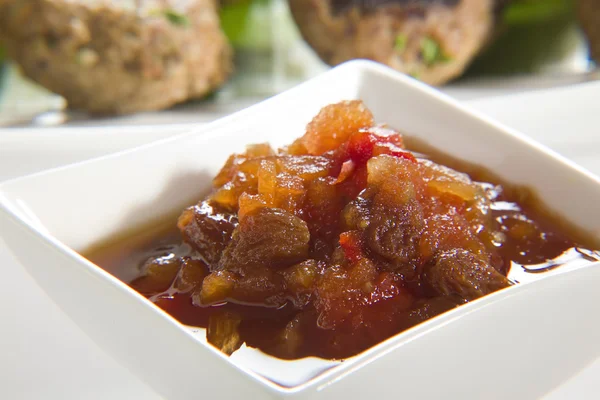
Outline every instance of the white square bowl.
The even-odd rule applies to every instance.
[[[403,396],[409,398],[535,398],[547,392],[600,356],[600,290],[600,268],[597,264],[498,292],[442,315],[398,335],[343,363],[308,358],[300,361],[281,361],[246,348],[228,358],[207,344],[202,336],[193,333],[114,277],[85,259],[77,253],[128,229],[157,222],[196,202],[210,185],[210,177],[216,173],[231,152],[243,150],[245,144],[267,141],[280,146],[303,134],[304,127],[322,106],[345,99],[363,99],[377,119],[463,159],[488,167],[508,181],[532,187],[549,206],[596,238],[600,237],[600,179],[532,141],[465,108],[435,90],[374,63],[355,60],[283,94],[190,133],[125,152],[0,184],[0,233],[17,258],[60,307],[106,351],[168,399],[185,400],[209,396],[221,399],[258,398],[326,399]]]

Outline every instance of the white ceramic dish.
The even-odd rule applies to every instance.
[[[358,398],[399,392],[412,397],[434,398],[459,396],[473,398],[537,397],[561,383],[598,356],[600,350],[596,340],[600,332],[600,322],[588,317],[598,311],[600,272],[595,266],[503,291],[425,323],[309,380],[317,371],[330,365],[322,361],[282,362],[247,351],[248,357],[227,359],[113,277],[83,259],[75,253],[128,227],[150,222],[196,201],[210,174],[215,173],[232,149],[241,150],[246,142],[267,141],[280,145],[301,134],[304,126],[322,105],[343,99],[362,98],[378,120],[425,139],[465,159],[502,171],[503,178],[535,187],[555,209],[561,209],[568,218],[597,236],[600,216],[594,207],[600,199],[600,186],[598,179],[523,137],[474,114],[427,87],[369,62],[353,62],[273,99],[191,133],[120,154],[0,185],[2,236],[19,259],[47,292],[96,342],[165,397],[185,400],[208,394],[220,398],[258,397],[265,398]],[[539,356],[571,334],[578,342],[554,356],[553,364]],[[537,370],[536,378],[523,372]]]
[[[159,395],[125,369],[92,342],[48,297],[10,254],[0,237],[0,289],[4,297],[11,299],[10,304],[0,302],[0,320],[4,321],[0,335],[0,352],[3,356],[0,366],[1,385],[0,397],[10,399],[85,400],[159,400]],[[600,163],[595,150],[599,144],[596,128],[600,123],[596,105],[600,92],[600,82],[510,96],[505,96],[468,102],[469,106],[514,128],[552,148],[593,172],[600,173]],[[121,126],[94,128],[44,128],[0,129],[0,181],[130,148],[192,130],[192,125]],[[596,400],[600,393],[600,356],[593,364],[545,396],[544,400]]]
[[[6,180],[16,176],[20,176],[101,156],[148,143],[191,130],[196,125],[184,124],[177,125],[120,127],[102,128],[34,128],[0,129],[0,158],[2,162],[0,170],[0,181]]]

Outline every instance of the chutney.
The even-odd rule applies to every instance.
[[[389,127],[375,124],[371,112],[359,101],[347,101],[325,107],[306,127],[306,134],[288,146],[277,150],[266,144],[250,145],[244,153],[231,155],[212,183],[212,191],[196,204],[189,207],[167,229],[140,240],[125,241],[87,256],[99,265],[135,270],[130,285],[185,325],[206,328],[208,341],[229,355],[244,343],[280,358],[295,359],[308,356],[341,359],[353,356],[388,338],[430,318],[488,294],[519,283],[510,272],[540,273],[572,261],[590,263],[598,260],[598,254],[582,245],[580,238],[546,213],[540,212],[540,202],[525,189],[499,183],[486,170],[470,168],[469,175],[458,171],[461,162],[447,162],[433,152],[418,153],[406,148],[404,136]]]

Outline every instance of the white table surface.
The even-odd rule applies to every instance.
[[[110,358],[79,330],[39,288],[10,254],[0,238],[0,399],[13,400],[30,399],[59,400],[161,400],[151,389]],[[548,91],[471,101],[473,107],[531,136],[600,175],[600,158],[598,150],[600,143],[600,82]],[[164,126],[158,131],[149,127],[91,128],[0,130],[0,181],[44,169],[102,155],[171,135],[189,129],[190,125]],[[546,400],[579,399],[600,399],[600,359],[594,364],[547,396]]]

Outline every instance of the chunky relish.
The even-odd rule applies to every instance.
[[[207,327],[208,341],[230,355],[244,343],[278,357],[290,359],[311,356],[342,358],[352,356],[395,334],[443,312],[516,283],[506,278],[511,267],[542,264],[574,248],[584,255],[575,242],[546,220],[536,219],[500,185],[478,182],[466,175],[406,149],[402,135],[386,126],[376,125],[369,110],[359,101],[349,101],[327,106],[308,124],[305,135],[283,149],[273,149],[267,144],[251,145],[244,154],[232,154],[214,180],[212,193],[180,214],[177,225],[182,242],[175,236],[143,244],[147,252],[137,250],[137,260],[119,258],[121,264],[132,264],[139,274],[130,284],[184,324]],[[102,265],[111,256],[90,257]],[[587,257],[596,258],[595,253],[587,251]]]

